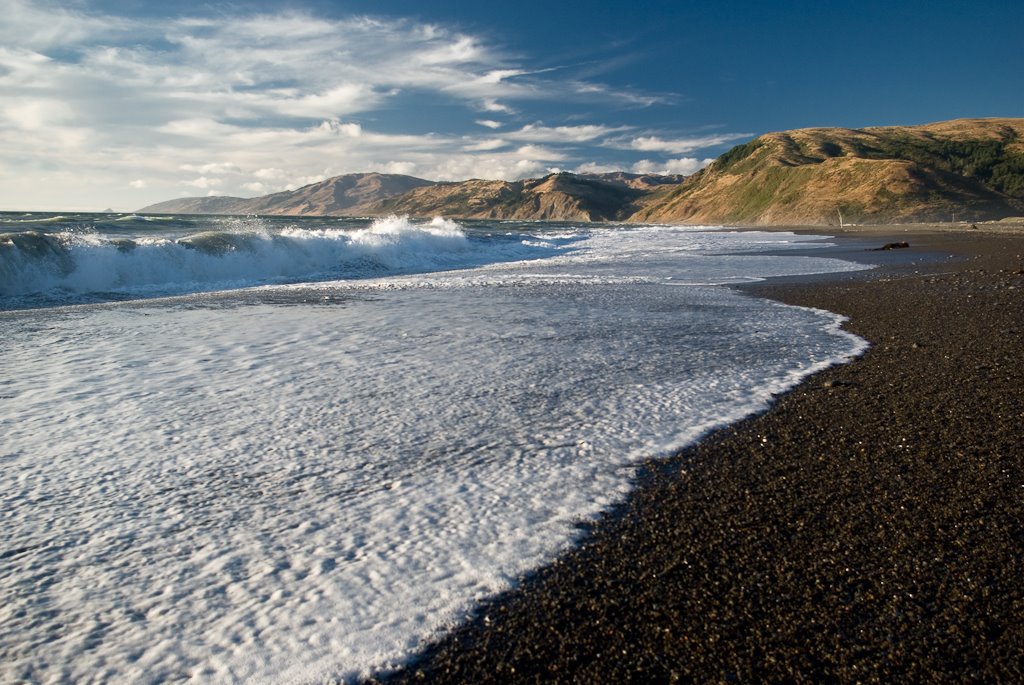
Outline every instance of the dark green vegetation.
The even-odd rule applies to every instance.
[[[1010,197],[1024,199],[1024,154],[1013,150],[1011,144],[1020,142],[1020,134],[1009,128],[1003,140],[960,140],[938,139],[922,140],[909,137],[895,137],[886,148],[866,151],[866,158],[883,159],[906,159],[924,166],[929,166],[974,180],[994,190]]]
[[[734,169],[739,163],[753,155],[765,143],[760,139],[756,139],[746,143],[735,146],[715,160],[716,170],[723,171]]]

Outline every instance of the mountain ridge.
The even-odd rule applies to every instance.
[[[398,195],[435,182],[404,175],[368,172],[339,175],[289,191],[283,191],[253,198],[238,198],[222,196],[180,198],[150,205],[137,211],[147,213],[234,214],[256,214],[294,216],[309,215],[332,216],[366,216],[366,208],[386,197]]]
[[[1024,212],[1024,119],[963,119],[909,127],[872,127],[860,129],[814,128],[768,133],[735,147],[655,201],[650,201],[631,218],[636,221],[697,223],[784,224],[826,224],[844,221],[876,223],[907,221],[949,220],[954,213],[973,220],[999,218]]]
[[[918,126],[850,128],[806,128],[764,134],[730,149],[705,168],[688,177],[614,172],[600,174],[559,172],[539,178],[514,181],[471,180],[442,182],[376,172],[338,176],[292,190],[249,199],[220,196],[172,200],[145,207],[138,212],[350,216],[405,214],[412,216],[520,220],[620,221],[692,224],[807,225],[949,220],[955,215],[965,220],[984,220],[1024,214],[1024,118],[957,119]]]
[[[424,216],[440,214],[457,218],[545,219],[594,221],[627,219],[634,200],[654,189],[677,185],[686,177],[679,175],[638,174],[623,172],[573,174],[562,172],[535,179],[512,181],[471,179],[465,181],[441,182],[400,175],[367,172],[341,175],[295,189],[252,198],[224,196],[188,197],[165,201],[141,208],[140,213],[306,215],[331,216],[374,216],[396,213]]]
[[[417,189],[403,195],[381,201],[373,208],[377,214],[407,214],[415,216],[438,215],[472,219],[602,221],[625,221],[636,210],[635,202],[649,191],[626,183],[562,172],[535,179],[516,181],[492,181],[476,180],[435,184]]]

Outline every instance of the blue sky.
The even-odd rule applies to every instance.
[[[378,170],[440,180],[537,177],[551,170],[691,173],[731,146],[767,131],[813,126],[908,125],[961,117],[1024,116],[1024,3],[989,0],[967,2],[555,2],[475,3],[461,2],[185,2],[0,0],[0,201],[0,209],[131,209],[172,197],[215,194],[251,196],[287,189],[342,173]]]

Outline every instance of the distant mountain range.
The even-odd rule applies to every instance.
[[[626,221],[641,207],[640,201],[657,188],[678,186],[683,180],[682,176],[644,176],[621,173],[611,174],[587,174],[557,173],[542,178],[511,182],[474,180],[452,183],[439,183],[418,188],[402,195],[382,200],[373,208],[377,214],[406,214],[416,216],[440,215],[448,217],[526,220]]]
[[[626,220],[639,206],[635,202],[657,188],[677,185],[685,179],[680,175],[648,175],[614,172],[605,174],[553,174],[543,178],[512,182],[475,180],[456,182],[438,182],[394,174],[360,173],[337,176],[293,190],[249,199],[223,196],[190,197],[162,202],[137,210],[142,213],[304,215],[335,216],[373,216],[393,214],[463,218],[536,219],[591,221]]]
[[[248,199],[229,197],[180,198],[139,209],[139,213],[163,213],[364,216],[396,214],[458,218],[732,224],[825,224],[843,222],[873,223],[951,219],[978,220],[1024,215],[1024,119],[964,119],[921,126],[854,129],[822,128],[768,133],[728,151],[703,170],[689,177],[628,174],[558,174],[515,182],[475,180],[456,182],[434,182],[407,176],[372,173],[342,175],[294,190]]]
[[[372,173],[359,173],[333,177],[295,190],[275,193],[250,199],[222,196],[180,198],[155,204],[138,211],[148,213],[205,214],[235,214],[346,216],[367,216],[376,214],[371,208],[382,199],[401,195],[416,188],[434,185],[434,182],[403,175]]]

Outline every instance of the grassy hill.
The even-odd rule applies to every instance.
[[[385,198],[402,194],[414,188],[431,185],[435,182],[403,175],[372,173],[357,173],[337,176],[296,189],[248,199],[222,196],[180,198],[159,203],[140,209],[140,213],[217,214],[309,215],[330,216],[364,216],[370,214],[368,207]]]
[[[386,199],[369,209],[375,214],[404,214],[423,217],[438,216],[465,218],[490,218],[510,220],[546,220],[607,221],[626,220],[638,207],[636,202],[650,192],[636,179],[606,179],[559,172],[542,178],[511,182],[476,180],[436,184],[428,187],[418,188],[399,196]]]
[[[370,173],[339,176],[294,190],[250,199],[223,197],[178,199],[144,208],[143,212],[291,215],[371,216],[396,213],[419,217],[443,216],[457,218],[731,224],[823,224],[848,223],[878,223],[916,221],[982,220],[1024,215],[1024,119],[965,119],[919,126],[853,129],[819,128],[770,133],[731,149],[705,169],[690,177],[627,174],[553,174],[542,178],[517,181],[475,180],[439,183],[405,176]]]
[[[151,205],[137,211],[144,213],[369,216],[403,214],[417,217],[486,218],[530,220],[564,220],[587,221],[626,220],[639,206],[636,202],[654,189],[677,186],[684,177],[619,173],[608,174],[554,174],[541,178],[510,182],[504,181],[471,180],[456,182],[433,182],[406,176],[374,173],[350,174],[331,178],[293,190],[248,199],[222,196],[181,198]]]
[[[766,134],[734,148],[676,188],[648,195],[631,221],[748,224],[838,224],[840,212],[845,222],[875,223],[916,220],[950,220],[953,215],[965,220],[997,218],[1024,212],[1024,119],[971,119],[911,127],[883,127],[859,129],[819,128]]]

